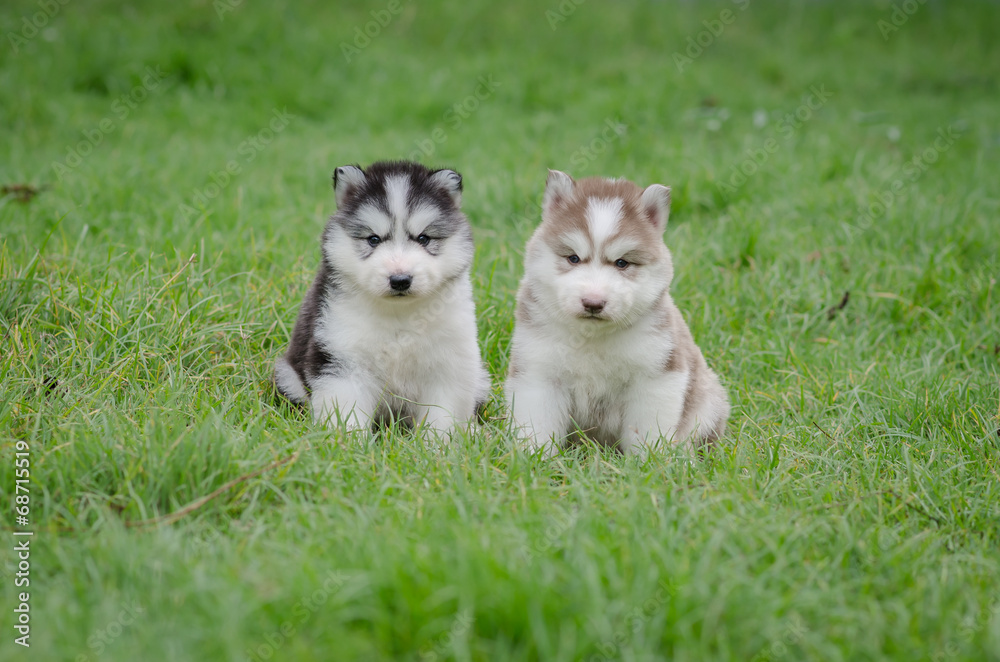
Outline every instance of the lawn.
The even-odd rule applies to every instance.
[[[0,659],[48,661],[483,660],[1000,660],[1000,44],[997,2],[616,2],[486,3],[392,0],[347,8],[327,3],[15,1],[0,10],[0,376],[0,489],[5,505]],[[519,452],[504,420],[501,391],[524,244],[539,219],[538,205],[549,167],[579,176],[604,175],[673,186],[673,210],[665,236],[675,258],[674,297],[734,403],[727,436],[703,459],[665,452],[642,462],[589,446],[546,460]],[[460,170],[478,250],[473,274],[481,344],[496,386],[486,422],[443,448],[403,429],[362,440],[316,429],[307,414],[277,400],[268,379],[317,264],[319,232],[335,207],[330,177],[335,166],[405,157]],[[30,649],[15,642],[26,603]]]

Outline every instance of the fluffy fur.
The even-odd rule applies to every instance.
[[[527,244],[524,276],[519,289],[506,395],[513,417],[532,449],[543,448],[552,455],[564,439],[578,431],[604,444],[618,444],[625,453],[641,454],[665,441],[697,447],[722,435],[730,409],[727,396],[717,377],[709,367],[668,291],[673,275],[672,257],[662,238],[669,212],[670,189],[655,183],[644,190],[629,181],[592,178],[576,182],[566,173],[550,171],[544,198],[542,223]]]
[[[431,170],[412,162],[377,162],[365,169],[349,165],[335,169],[334,182],[338,212],[329,219],[322,236],[322,262],[301,307],[288,351],[275,362],[274,381],[278,390],[293,403],[309,403],[317,423],[343,422],[351,429],[393,419],[424,424],[442,431],[469,421],[489,393],[490,382],[478,349],[475,313],[469,274],[474,251],[471,229],[460,209],[462,177],[453,170]]]

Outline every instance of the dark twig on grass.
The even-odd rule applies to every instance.
[[[849,301],[850,292],[846,290],[840,302],[837,305],[829,307],[827,311],[827,316],[828,320],[832,320],[836,316],[838,312],[846,307]]]
[[[232,480],[221,486],[211,493],[192,502],[180,509],[172,513],[144,520],[124,522],[127,527],[138,527],[153,526],[173,523],[200,508],[213,499],[232,488],[263,473],[294,461],[299,457],[299,451],[290,456],[274,462],[255,471]]]
[[[263,473],[295,461],[301,453],[297,452],[292,455],[283,459],[273,462],[259,469],[232,480],[221,486],[209,494],[194,501],[174,512],[153,518],[142,520],[124,521],[125,526],[131,528],[154,526],[173,523],[193,512],[228,490],[242,483]],[[54,531],[76,533],[81,529],[70,527],[51,527]],[[15,530],[11,527],[3,526],[3,530],[10,531]],[[115,506],[111,508],[117,510]]]
[[[940,527],[945,527],[946,522],[940,518],[911,503],[911,499],[909,498],[905,499],[893,490],[886,490],[887,494],[894,497],[902,502],[902,505],[913,511],[934,522]]]
[[[940,518],[911,503],[914,494],[904,499],[897,491],[890,489],[874,491],[851,500],[834,502],[816,505],[805,509],[803,512],[808,512],[812,511],[846,507],[860,503],[872,497],[885,496],[890,496],[901,502],[901,506],[911,510],[925,518],[931,520],[940,527],[944,527],[946,522]]]
[[[837,441],[834,437],[822,428],[817,422],[813,421],[813,425],[823,434],[832,441]]]
[[[0,195],[12,195],[16,201],[23,204],[29,202],[46,187],[36,187],[25,184],[12,184],[0,186]]]

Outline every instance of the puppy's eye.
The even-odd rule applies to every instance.
[[[416,242],[422,246],[427,246],[431,240],[429,236],[425,234],[421,234],[416,238]]]
[[[580,258],[577,255],[573,254],[574,255],[570,255],[567,259],[571,264],[577,264],[580,262]]]
[[[629,262],[623,259],[619,259],[615,261],[614,265],[620,269],[624,269],[627,268],[630,264]]]
[[[367,237],[366,241],[368,242],[370,246],[375,247],[381,243],[381,238],[376,235],[372,235]]]

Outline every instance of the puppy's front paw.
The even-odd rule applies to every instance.
[[[325,403],[313,408],[313,418],[316,425],[331,429],[342,429],[348,433],[366,430],[368,426],[368,418],[360,414],[353,409],[349,410],[346,415],[341,413],[334,403]]]

